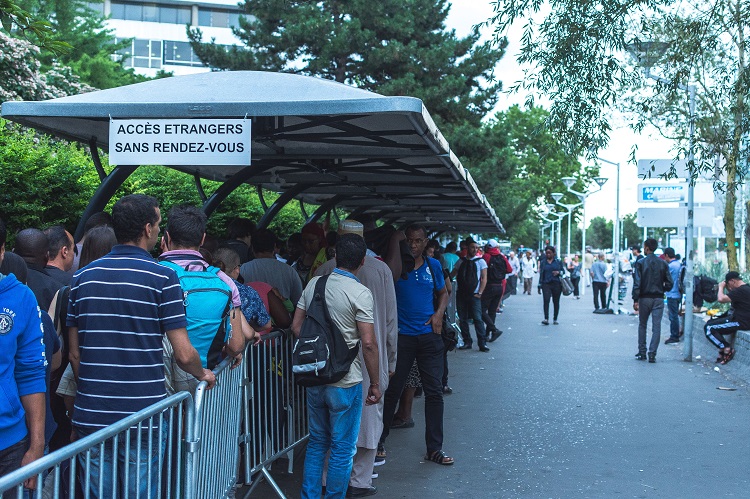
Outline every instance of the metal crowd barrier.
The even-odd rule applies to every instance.
[[[17,499],[24,497],[23,481],[35,476],[38,480],[33,497],[71,498],[95,496],[105,498],[105,488],[112,486],[112,491],[107,493],[106,497],[128,497],[194,499],[194,490],[189,486],[190,480],[183,473],[183,431],[193,426],[194,412],[191,393],[180,392],[150,406],[110,426],[78,440],[34,462],[0,478],[0,496],[3,492],[15,490]],[[124,459],[121,489],[118,483],[118,454],[123,450],[126,457],[133,448],[139,458],[143,452],[157,452],[156,470],[149,461],[146,470],[142,470],[139,459],[135,465],[130,464],[128,459]],[[94,484],[91,479],[92,454],[100,456],[112,455],[112,469],[100,474]],[[145,495],[133,494],[142,488],[144,476],[147,481]],[[131,475],[135,481],[134,485],[129,482]],[[132,473],[131,466],[135,466],[135,476]]]
[[[189,483],[195,483],[198,498],[215,498],[226,497],[229,491],[233,489],[237,481],[237,472],[239,465],[239,441],[243,401],[243,388],[247,383],[247,355],[253,347],[248,345],[242,362],[238,367],[231,369],[231,359],[226,359],[214,369],[217,380],[216,386],[211,390],[206,390],[207,382],[201,382],[195,390],[195,416],[194,437],[187,440],[196,442],[196,447],[189,450],[187,466],[195,480]]]
[[[273,462],[284,455],[288,457],[288,472],[293,473],[294,449],[308,438],[306,395],[305,389],[296,385],[291,369],[291,354],[293,347],[293,338],[290,332],[278,330],[264,336],[262,345],[248,349],[247,359],[250,382],[246,385],[243,409],[243,433],[239,439],[244,451],[244,482],[251,486],[244,497],[249,497],[264,478],[280,498],[286,497],[271,476],[269,471]]]

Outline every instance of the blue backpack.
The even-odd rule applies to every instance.
[[[183,302],[186,313],[188,335],[191,343],[199,353],[203,367],[211,370],[220,363],[223,349],[227,339],[229,314],[232,307],[232,295],[231,288],[218,275],[219,269],[209,265],[200,260],[192,261],[184,268],[170,260],[186,260],[195,256],[174,254],[160,260],[161,264],[176,271],[183,293]],[[187,270],[192,266],[200,265],[204,270]]]

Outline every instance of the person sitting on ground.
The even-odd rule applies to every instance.
[[[200,356],[203,367],[212,369],[216,366],[210,363],[211,357],[218,359],[219,353],[211,351],[215,346],[217,332],[224,332],[224,352],[235,359],[235,366],[239,364],[244,351],[245,339],[253,340],[255,335],[242,314],[235,311],[241,307],[240,293],[234,281],[228,276],[204,260],[199,249],[205,237],[207,218],[204,212],[194,206],[179,206],[170,209],[167,226],[162,242],[163,253],[159,257],[160,263],[177,271],[184,293],[185,282],[190,276],[190,272],[200,272],[200,276],[205,282],[195,289],[200,290],[200,299],[191,300],[185,299],[188,337]],[[164,338],[164,358],[167,383],[171,385],[175,392],[185,390],[194,391],[200,381],[192,375],[182,370],[177,364],[169,338]],[[226,324],[227,313],[230,327],[221,331],[221,324]],[[217,308],[208,304],[222,304]]]
[[[240,273],[244,282],[249,284],[257,281],[265,283],[278,290],[285,299],[291,300],[293,304],[297,302],[301,296],[303,287],[299,275],[290,266],[278,261],[275,256],[276,235],[268,229],[258,229],[253,236],[252,243],[255,259],[240,266]]]
[[[48,239],[48,261],[45,270],[49,276],[56,280],[62,286],[68,286],[72,278],[72,274],[71,270],[74,262],[74,243],[72,235],[61,225],[58,225],[47,228],[44,232]]]
[[[730,303],[732,307],[731,312],[726,316],[709,320],[704,327],[704,331],[708,340],[719,349],[719,355],[716,361],[721,364],[726,364],[734,358],[735,350],[725,336],[734,334],[739,330],[750,330],[750,286],[743,281],[739,273],[735,271],[731,271],[726,274],[724,282],[719,283],[718,294],[718,301],[722,303]]]

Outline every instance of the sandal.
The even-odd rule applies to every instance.
[[[411,417],[409,420],[394,419],[391,425],[390,424],[390,429],[405,429],[412,428],[416,425],[414,421]]]
[[[723,358],[720,362],[720,364],[725,365],[730,361],[732,360],[736,352],[736,350],[732,348],[731,348],[729,352],[724,352],[723,354]]]
[[[378,444],[376,455],[377,458],[381,458],[385,459],[386,457],[386,451],[383,444]]]
[[[424,458],[427,461],[431,461],[438,464],[443,465],[454,465],[454,459],[446,455],[442,450],[438,450],[431,453],[426,454]]]

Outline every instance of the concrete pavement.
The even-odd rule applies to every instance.
[[[592,314],[591,293],[579,300],[563,296],[559,326],[542,326],[542,301],[535,288],[533,296],[515,295],[508,300],[505,313],[498,316],[498,326],[506,332],[490,346],[492,352],[458,351],[449,354],[452,394],[446,397],[444,450],[457,460],[452,468],[423,461],[424,449],[423,400],[415,401],[415,429],[393,430],[386,444],[388,463],[378,468],[377,497],[389,498],[432,499],[447,497],[476,498],[535,497],[663,497],[667,498],[750,497],[750,424],[750,392],[746,386],[730,381],[709,367],[682,361],[681,345],[662,345],[668,334],[665,329],[656,364],[637,361],[637,317]],[[298,497],[302,462],[298,460],[293,477],[273,470],[288,497]],[[263,484],[253,496],[271,497],[270,488]]]

